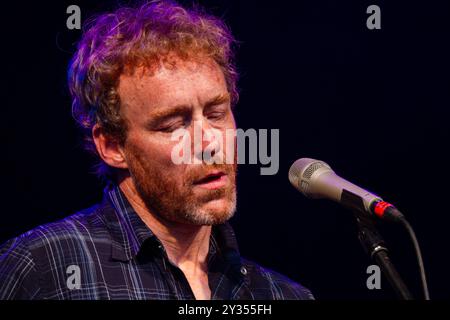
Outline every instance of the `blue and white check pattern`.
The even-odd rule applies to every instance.
[[[157,238],[138,216],[117,186],[106,187],[103,201],[97,205],[56,222],[40,226],[16,238],[10,240],[0,246],[0,299],[76,299],[80,300],[103,299],[129,300],[142,299],[196,299],[182,271],[170,262],[163,247]],[[314,299],[309,290],[281,275],[240,257],[234,233],[229,223],[213,227],[208,258],[208,276],[212,299],[222,300],[247,299]],[[79,287],[73,287],[73,270],[70,266],[79,268]]]

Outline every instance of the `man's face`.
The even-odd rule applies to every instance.
[[[136,189],[149,210],[160,217],[177,222],[199,225],[208,225],[222,223],[229,219],[234,213],[236,205],[236,161],[231,164],[210,164],[200,161],[210,142],[200,140],[200,145],[195,146],[194,132],[202,132],[212,129],[219,130],[224,138],[227,131],[236,127],[230,104],[230,99],[223,73],[215,62],[209,59],[203,62],[185,61],[177,60],[176,68],[168,68],[164,66],[150,73],[139,67],[133,75],[121,75],[118,90],[121,100],[121,112],[128,124],[127,137],[123,147],[126,163]],[[171,134],[178,129],[183,129],[190,134],[191,160],[198,159],[192,164],[175,164],[172,158],[172,150],[181,141],[173,139]],[[230,152],[235,152],[235,144],[226,146],[222,151],[225,156]]]

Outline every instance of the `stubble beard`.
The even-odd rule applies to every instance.
[[[194,165],[191,170],[186,170],[186,176],[180,177],[175,177],[164,172],[144,159],[139,152],[134,152],[134,150],[130,150],[127,157],[128,169],[138,194],[149,211],[161,218],[174,222],[195,225],[215,225],[224,223],[232,217],[236,210],[237,195],[236,188],[236,174],[237,168],[236,164],[228,164]],[[226,173],[230,182],[223,188],[211,190],[202,190],[201,195],[193,193],[193,182],[212,170],[219,170]],[[207,203],[219,199],[225,204],[219,208],[210,208],[203,206]],[[183,179],[182,187],[177,179]]]

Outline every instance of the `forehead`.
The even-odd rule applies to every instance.
[[[212,98],[220,94],[225,94],[227,90],[225,79],[222,71],[215,61],[211,59],[206,59],[202,61],[187,61],[177,60],[175,65],[166,65],[162,64],[153,70],[149,70],[143,67],[139,67],[134,70],[133,74],[124,74],[120,76],[118,88],[118,92],[123,106],[126,112],[147,112],[180,104],[189,105],[202,104]]]

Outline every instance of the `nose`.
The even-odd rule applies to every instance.
[[[221,134],[220,130],[214,128],[206,121],[200,120],[194,122],[194,136],[193,143],[194,157],[202,162],[208,163],[210,164],[214,161],[214,157],[220,152],[221,148]]]

